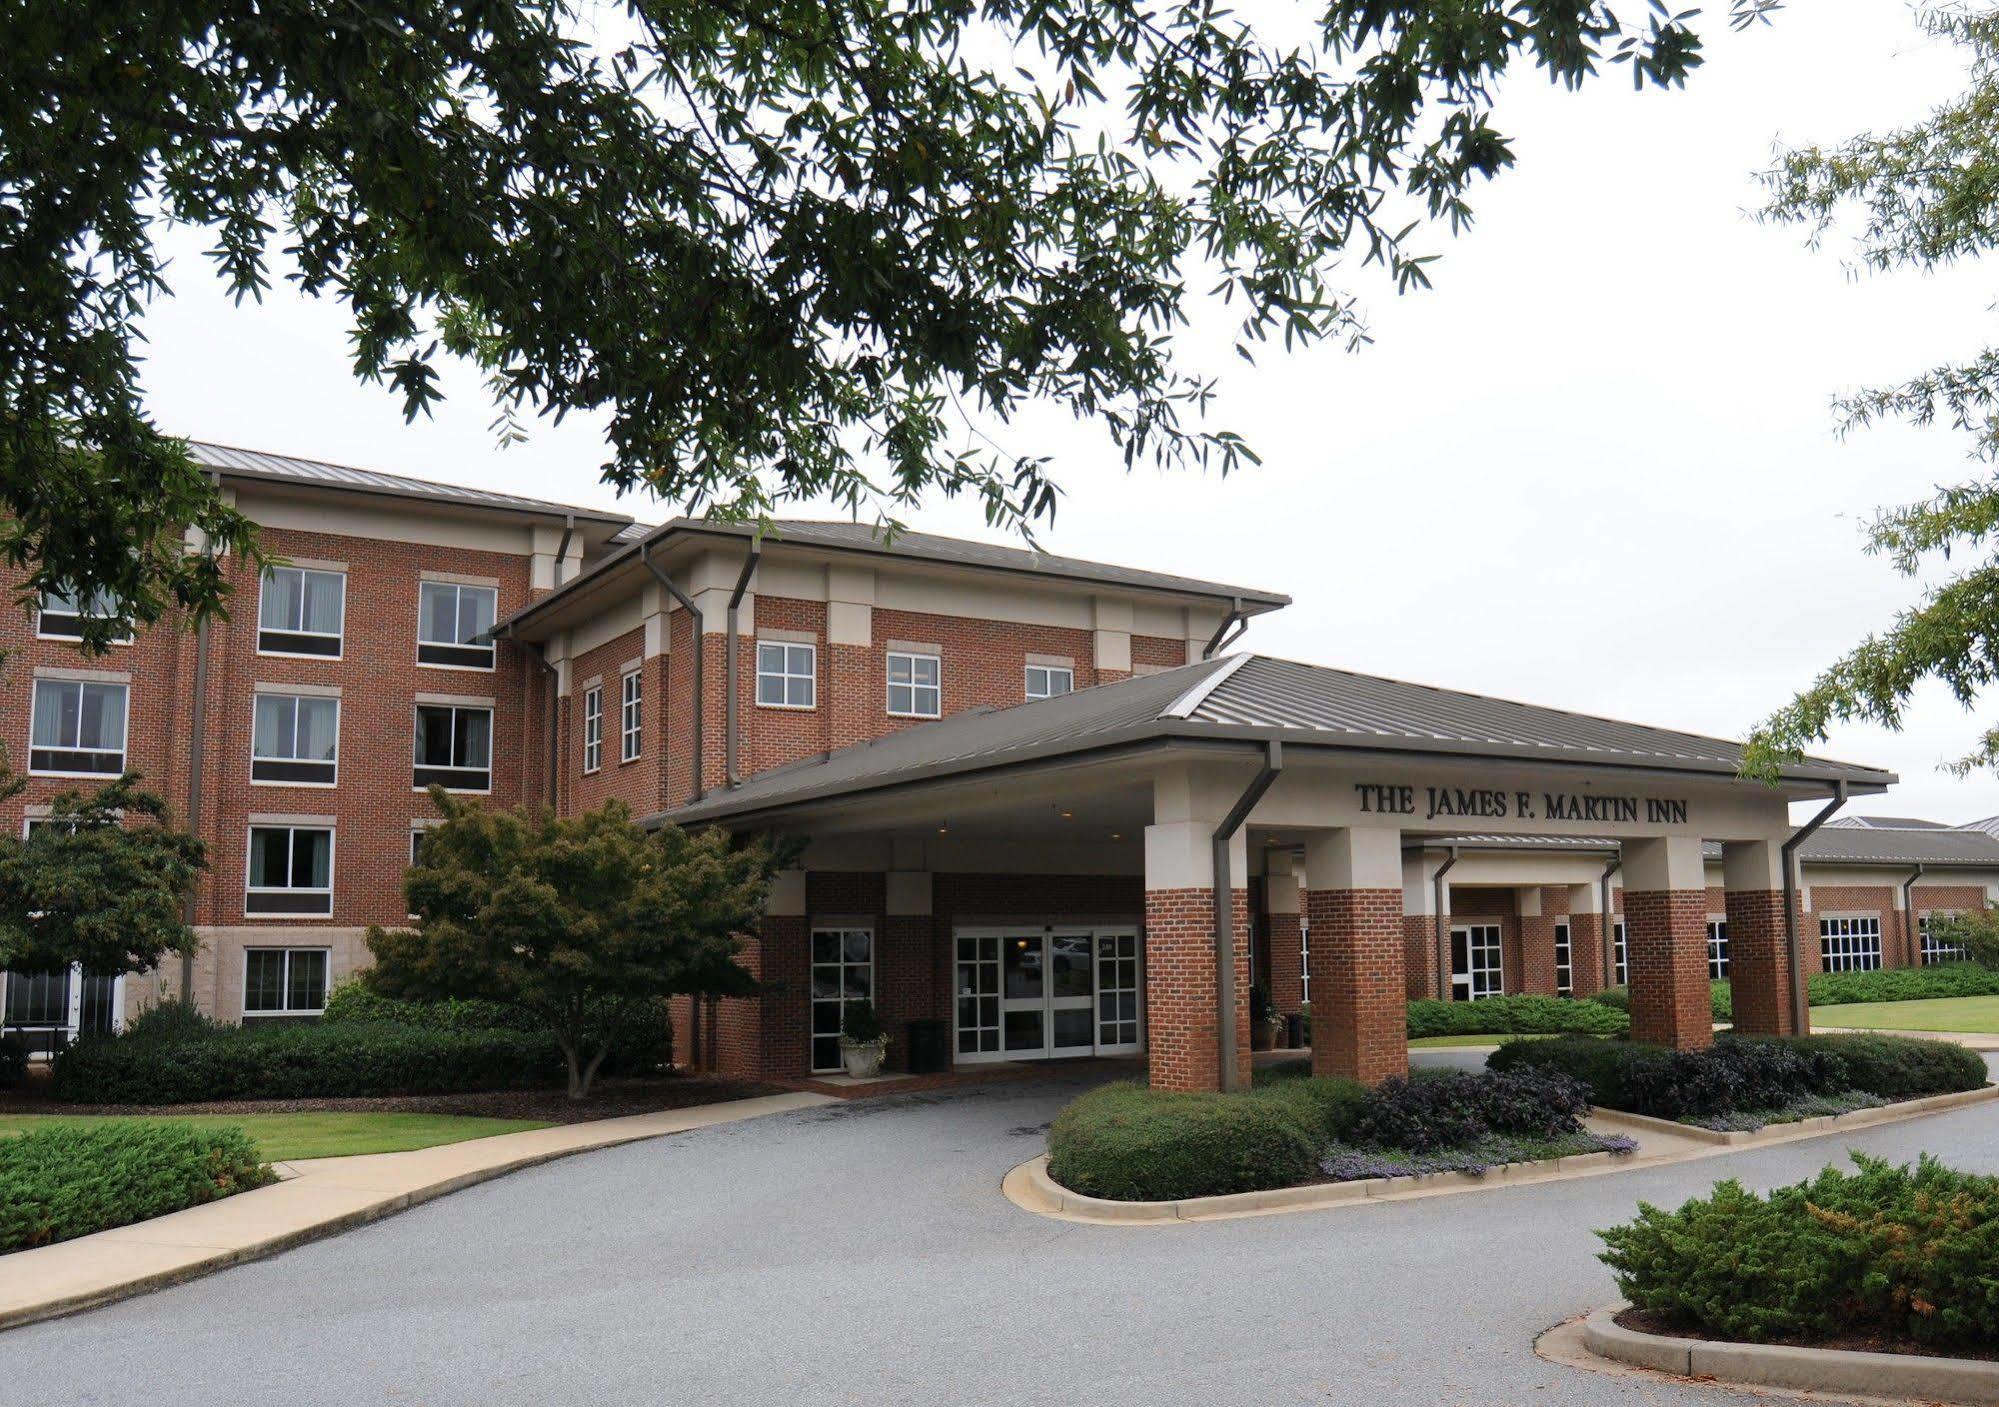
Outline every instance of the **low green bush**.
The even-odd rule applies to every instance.
[[[1059,1184],[1089,1196],[1128,1201],[1166,1200],[1274,1188],[1307,1181],[1316,1171],[1323,1138],[1308,1114],[1306,1102],[1293,1096],[1264,1097],[1261,1091],[1235,1094],[1167,1092],[1129,1083],[1115,1083],[1084,1093],[1059,1114],[1049,1130],[1049,1174]]]
[[[1629,1015],[1606,1005],[1545,996],[1503,995],[1472,1001],[1413,1000],[1407,1003],[1407,1033],[1409,1038],[1495,1034],[1547,1034],[1578,1033],[1600,1035],[1616,1034],[1629,1029]]]
[[[1809,1002],[1814,1006],[1936,999],[1999,994],[1999,971],[1973,962],[1954,962],[1935,966],[1816,974],[1807,979]]]
[[[1728,978],[1710,981],[1710,1000],[1712,1020],[1722,1023],[1732,1021],[1732,990]],[[1582,1000],[1590,1003],[1605,1006],[1630,1015],[1630,997],[1628,984],[1598,990]]]
[[[1999,1297],[1991,1272],[1999,1257],[1999,1178],[1952,1171],[1926,1154],[1913,1169],[1855,1155],[1855,1175],[1828,1168],[1811,1181],[1757,1195],[1730,1179],[1671,1213],[1642,1202],[1636,1220],[1599,1233],[1621,1292],[1635,1307],[1724,1339],[1752,1341],[1890,1337],[1940,1347],[1989,1346],[1999,1338]]]
[[[9,1089],[17,1087],[24,1081],[29,1063],[29,1052],[26,1042],[16,1035],[0,1036],[0,1089]]]
[[[1587,1088],[1577,1079],[1552,1069],[1529,1067],[1508,1072],[1481,1074],[1458,1071],[1435,1071],[1413,1079],[1389,1079],[1367,1094],[1350,1135],[1360,1145],[1422,1154],[1472,1144],[1497,1134],[1549,1139],[1580,1132],[1590,1104]]]
[[[259,1158],[254,1142],[239,1128],[196,1128],[183,1124],[110,1120],[97,1124],[56,1126],[0,1140],[0,1251],[11,1251],[54,1243],[199,1205],[276,1181],[274,1172]]]
[[[332,990],[321,1022],[331,1024],[388,1024],[444,1031],[541,1031],[545,1024],[531,1012],[506,1003],[470,998],[420,1000],[391,997],[376,993],[362,981],[351,981]],[[624,1024],[600,1073],[613,1076],[650,1073],[666,1064],[672,1048],[672,1027],[665,1002],[648,1003],[644,1014],[635,1019],[629,1011],[622,1013]]]
[[[1355,1081],[1337,1077],[1310,1075],[1309,1062],[1297,1062],[1304,1069],[1288,1071],[1255,1086],[1254,1093],[1259,1097],[1278,1102],[1292,1108],[1320,1138],[1327,1142],[1345,1139],[1360,1117],[1368,1095],[1367,1088]]]
[[[123,1033],[126,1040],[178,1042],[204,1038],[218,1029],[218,1024],[191,1001],[174,998],[166,999],[142,1009],[126,1025]]]

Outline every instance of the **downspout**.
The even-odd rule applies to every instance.
[[[1219,1086],[1223,1092],[1235,1092],[1239,1087],[1236,1059],[1238,1035],[1236,1024],[1236,989],[1233,944],[1233,889],[1229,861],[1230,843],[1283,768],[1283,749],[1280,741],[1272,740],[1265,743],[1265,756],[1259,771],[1214,832],[1211,840],[1213,880],[1212,904],[1217,981],[1217,1046]]]
[[[705,713],[703,615],[691,598],[674,583],[667,574],[650,556],[650,538],[639,543],[638,557],[660,584],[689,615],[692,623],[694,716],[693,721],[693,790],[689,801],[700,801],[704,795],[704,717]]]
[[[191,732],[188,772],[188,825],[191,835],[200,838],[206,736],[205,721],[210,652],[210,620],[204,615],[197,625],[192,707],[189,720]],[[193,1002],[194,952],[182,954],[180,969],[180,997],[183,1002]],[[199,913],[199,888],[190,891],[184,910],[184,918],[188,928],[193,928]],[[221,480],[220,471],[212,471],[206,476],[219,496]]]
[[[1834,796],[1815,816],[1783,843],[1781,849],[1786,955],[1791,987],[1793,1034],[1807,1034],[1809,1022],[1809,1005],[1802,968],[1802,958],[1798,930],[1798,894],[1797,853],[1803,842],[1807,839],[1847,801],[1847,787],[1845,779],[1834,781]]]
[[[548,705],[545,713],[546,787],[548,804],[552,813],[559,809],[559,782],[560,760],[557,723],[560,696],[559,691],[560,671],[547,659],[545,643],[537,642],[529,646],[529,658],[548,675]]]
[[[1615,925],[1611,902],[1611,877],[1621,869],[1621,855],[1609,861],[1599,878],[1600,911],[1602,927],[1601,934],[1602,988],[1607,989],[1615,985]]]
[[[1231,608],[1209,639],[1202,652],[1202,660],[1213,658],[1220,650],[1231,644],[1246,632],[1248,616],[1244,610],[1242,601],[1239,597],[1233,599]]]
[[[1448,913],[1446,903],[1446,876],[1459,860],[1459,846],[1451,845],[1446,859],[1433,876],[1433,900],[1436,952],[1434,980],[1439,1000],[1448,1000],[1450,996],[1446,974],[1449,968]]]
[[[738,762],[738,679],[739,667],[737,646],[739,606],[761,557],[761,544],[754,546],[747,556],[726,609],[726,628],[725,767],[726,785],[733,788],[741,784]]]
[[[1916,864],[1911,874],[1902,886],[1904,928],[1910,967],[1922,966],[1917,920],[1913,905],[1913,887],[1926,872],[1924,864]]]

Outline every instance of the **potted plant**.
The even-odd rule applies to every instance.
[[[1267,1051],[1273,1048],[1275,1041],[1277,1014],[1268,992],[1261,985],[1251,986],[1250,997],[1251,1051]]]
[[[848,1075],[855,1078],[866,1078],[878,1075],[882,1069],[889,1036],[870,1002],[865,1000],[847,1005],[840,1042],[844,1066]]]

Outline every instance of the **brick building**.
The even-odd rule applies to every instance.
[[[203,947],[191,967],[109,982],[80,972],[8,976],[6,1024],[64,1035],[107,1026],[181,984],[224,1019],[309,1018],[365,959],[364,928],[401,919],[400,875],[429,818],[425,786],[573,812],[617,796],[648,820],[783,832],[806,842],[743,951],[760,994],[676,1011],[677,1060],[732,1072],[795,1075],[838,1065],[837,1031],[848,1004],[868,997],[899,1036],[912,1020],[942,1022],[958,1063],[1143,1051],[1158,1084],[1197,1089],[1242,1078],[1250,985],[1265,982],[1283,1010],[1312,1000],[1321,1067],[1376,1078],[1403,1069],[1402,1004],[1409,994],[1589,990],[1626,954],[1638,1024],[1656,1040],[1701,1043],[1715,921],[1734,921],[1738,1007],[1774,1030],[1795,1018],[1780,874],[1790,801],[1883,791],[1889,773],[1810,759],[1767,788],[1737,781],[1735,744],[1226,651],[1253,617],[1289,604],[1269,592],[920,534],[884,542],[852,523],[785,522],[760,540],[744,527],[680,519],[650,528],[615,515],[263,454],[194,447],[283,565],[237,578],[232,616],[199,632],[165,627],[90,659],[73,646],[76,603],[52,598],[0,620],[6,748],[31,781],[0,824],[30,827],[57,792],[135,766],[210,845],[212,865],[193,914]],[[1999,873],[1999,839],[1982,830],[1833,824],[1806,842],[1799,964],[1920,961],[1905,915],[1984,902]],[[1598,917],[1629,902],[1630,942],[1606,947]]]

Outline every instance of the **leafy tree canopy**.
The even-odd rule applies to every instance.
[[[109,594],[142,626],[172,606],[216,610],[224,591],[209,553],[180,550],[184,525],[230,551],[253,551],[250,530],[147,417],[136,385],[139,313],[168,286],[153,234],[161,217],[211,230],[214,269],[239,298],[262,294],[281,249],[299,288],[348,306],[355,374],[390,387],[412,417],[432,406],[447,353],[483,369],[510,434],[521,416],[603,411],[610,422],[606,481],[724,516],[756,517],[820,494],[884,520],[928,490],[978,495],[991,521],[1025,528],[1054,510],[1045,457],[998,450],[989,434],[1030,400],[1062,405],[1105,428],[1128,462],[1237,464],[1249,449],[1202,418],[1212,385],[1174,357],[1192,276],[1240,309],[1238,349],[1362,333],[1352,300],[1328,280],[1340,257],[1381,265],[1400,288],[1427,284],[1423,231],[1467,224],[1471,186],[1514,160],[1493,119],[1495,82],[1519,65],[1571,86],[1622,63],[1638,86],[1678,84],[1702,59],[1692,11],[1625,20],[1601,0],[1320,0],[1250,20],[1209,0],[985,0],[981,3],[828,5],[797,0],[102,0],[0,0],[0,4],[0,553],[47,585]],[[1730,0],[1738,24],[1776,8],[1778,0]],[[93,646],[118,633],[116,622],[88,627]]]
[[[185,920],[188,900],[205,865],[204,843],[177,827],[160,797],[140,789],[138,774],[128,773],[91,793],[67,792],[52,800],[48,821],[36,824],[25,838],[0,837],[0,968],[42,972],[80,964],[88,972],[106,975],[150,970],[169,954],[192,954],[199,942]],[[19,793],[23,779],[0,780],[0,800]]]
[[[619,801],[575,817],[556,818],[545,810],[490,810],[433,788],[430,795],[446,819],[424,833],[417,863],[408,870],[404,887],[415,924],[410,929],[371,929],[367,941],[376,961],[365,980],[387,996],[488,998],[533,1012],[554,1033],[568,1058],[571,1097],[582,1097],[620,1032],[651,1003],[675,994],[748,995],[756,983],[735,961],[740,935],[758,924],[777,857],[767,844],[736,845],[719,829],[690,832],[668,825],[647,833]]]
[[[1879,511],[1867,532],[1865,547],[1911,578],[1940,558],[1966,564],[1878,632],[1869,635],[1762,725],[1752,738],[1746,769],[1763,777],[1826,736],[1835,722],[1869,721],[1898,729],[1913,689],[1926,679],[1938,679],[1968,708],[1999,674],[1999,471],[1999,349],[1988,347],[1967,361],[1941,365],[1895,385],[1868,389],[1835,403],[1846,432],[1893,416],[1922,426],[1942,421],[1970,434],[1979,472],[1927,499]],[[1930,34],[1962,46],[1971,61],[1967,91],[1906,128],[1788,152],[1767,176],[1767,219],[1807,226],[1816,244],[1849,214],[1859,218],[1855,247],[1859,265],[1871,271],[1936,268],[1985,254],[1999,241],[1999,10],[1988,3],[1924,9],[1919,16]],[[1999,765],[1999,727],[1988,728],[1949,769],[1960,775]]]

